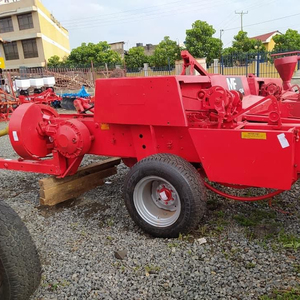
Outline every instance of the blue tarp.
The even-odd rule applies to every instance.
[[[77,93],[66,93],[62,94],[62,97],[78,97],[85,98],[90,97],[90,94],[86,91],[84,86],[82,86],[81,90]]]

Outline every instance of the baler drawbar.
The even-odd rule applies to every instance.
[[[182,74],[177,76],[97,79],[94,104],[77,103],[76,107],[79,113],[71,115],[59,114],[49,106],[30,103],[20,105],[12,114],[9,125],[9,135],[12,146],[21,158],[17,160],[0,159],[0,168],[14,170],[50,174],[61,178],[76,173],[85,154],[122,157],[124,163],[131,168],[125,181],[124,190],[125,203],[130,215],[139,226],[154,236],[165,237],[173,237],[189,231],[195,227],[205,212],[205,186],[226,197],[244,201],[262,200],[276,195],[285,190],[289,190],[299,177],[300,171],[300,145],[299,140],[300,118],[300,101],[299,86],[290,84],[299,56],[295,55],[278,58],[274,62],[281,78],[260,78],[253,75],[246,77],[208,74],[187,51],[182,51],[184,63]],[[215,182],[227,187],[240,188],[256,187],[274,189],[270,194],[253,198],[244,198],[223,193],[208,182]],[[195,70],[199,72],[198,76],[192,75]],[[189,67],[190,75],[185,75]]]

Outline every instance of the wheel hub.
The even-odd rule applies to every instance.
[[[175,206],[174,208],[176,195],[174,192],[171,187],[169,187],[164,184],[160,184],[157,188],[155,194],[155,202],[157,206],[161,208],[166,209],[173,211],[175,210]]]

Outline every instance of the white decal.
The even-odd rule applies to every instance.
[[[17,133],[17,131],[15,131],[11,132],[13,133],[13,138],[15,142],[18,142],[19,140]]]
[[[163,201],[167,201],[168,199],[167,195],[166,195],[165,191],[164,191],[160,193],[160,196]]]
[[[234,90],[238,89],[236,88],[237,82],[236,84],[235,78],[226,78],[227,82],[227,83],[229,90]]]
[[[277,135],[277,137],[280,143],[282,148],[286,148],[290,146],[288,140],[286,138],[284,133],[280,133],[282,134]]]

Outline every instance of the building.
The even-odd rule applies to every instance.
[[[124,46],[125,42],[123,41],[120,42],[110,43],[111,50],[113,50],[120,54],[123,60],[124,56]]]
[[[143,43],[136,43],[136,47],[142,47],[144,48],[144,52],[146,56],[150,56],[154,54],[155,49],[157,46],[158,45],[146,44],[146,46],[143,45]]]
[[[0,35],[2,39],[7,41],[7,43],[0,43],[0,57],[4,56],[6,68],[8,69],[19,68],[20,66],[31,67],[41,67],[45,66],[45,62],[53,55],[57,55],[62,58],[70,54],[69,33],[54,17],[44,6],[40,0],[0,0]]]
[[[272,51],[275,45],[275,43],[273,39],[274,36],[278,34],[282,34],[278,31],[275,31],[261,35],[253,37],[250,39],[260,40],[263,44],[267,51]]]

